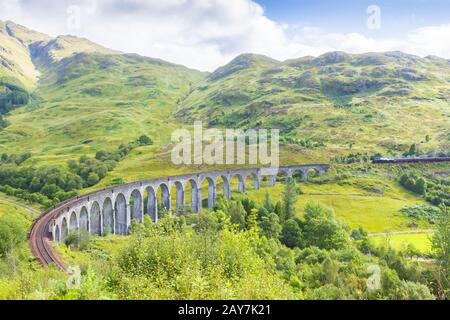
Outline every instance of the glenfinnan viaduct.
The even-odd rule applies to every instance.
[[[62,242],[67,237],[69,230],[78,231],[84,230],[94,235],[100,235],[107,232],[119,235],[127,235],[132,219],[142,223],[145,211],[156,223],[158,219],[158,208],[175,211],[185,208],[185,190],[189,183],[191,190],[191,196],[189,200],[189,205],[192,212],[196,213],[202,210],[202,184],[206,181],[208,185],[207,191],[208,197],[208,208],[213,208],[215,204],[217,191],[217,184],[223,184],[223,195],[226,199],[231,197],[230,180],[237,177],[238,181],[238,192],[245,192],[245,182],[247,177],[252,177],[255,190],[261,188],[262,176],[269,176],[270,186],[276,183],[277,174],[281,173],[288,177],[299,174],[305,182],[311,169],[320,175],[331,167],[322,163],[318,165],[291,166],[276,168],[255,168],[192,174],[160,178],[132,183],[113,187],[82,196],[68,205],[61,204],[49,229],[55,241]],[[176,193],[175,200],[175,207],[172,209],[172,201],[171,190],[173,186]]]

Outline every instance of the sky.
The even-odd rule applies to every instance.
[[[0,20],[10,20],[53,36],[69,34],[87,38],[108,48],[166,60],[204,71],[212,71],[228,62],[238,55],[244,53],[254,53],[263,54],[279,60],[283,60],[310,55],[316,56],[331,51],[345,51],[351,53],[376,52],[399,50],[421,56],[434,55],[450,59],[450,1],[446,0],[282,0],[57,0],[0,0]]]

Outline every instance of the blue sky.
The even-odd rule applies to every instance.
[[[380,52],[397,50],[421,56],[433,55],[450,59],[450,0],[264,0],[57,0],[0,0],[0,20],[11,20],[33,29],[55,36],[69,34],[87,38],[108,48],[166,60],[201,70],[212,71],[243,53],[263,54],[279,60],[283,60],[310,55],[315,56],[332,51],[343,51],[351,53]],[[379,28],[367,27],[371,20],[366,8],[375,4],[380,11]]]
[[[399,36],[411,30],[421,27],[449,23],[450,19],[450,1],[445,0],[337,0],[256,0],[263,7],[266,15],[271,19],[281,22],[311,26],[319,26],[331,32],[341,32],[345,33],[356,32],[376,37],[390,37]],[[367,30],[366,25],[367,15],[366,10],[371,5],[380,6],[382,18],[382,26],[380,30]]]

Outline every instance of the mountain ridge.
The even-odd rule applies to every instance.
[[[212,127],[255,128],[280,128],[284,143],[296,145],[303,149],[326,148],[334,150],[345,150],[349,144],[360,150],[403,151],[413,143],[421,143],[427,135],[431,139],[424,147],[430,149],[449,148],[450,61],[435,57],[420,57],[399,52],[352,54],[336,51],[314,57],[310,56],[280,61],[259,54],[243,54],[211,73],[205,73],[163,60],[113,51],[81,38],[70,36],[61,36],[54,38],[16,26],[10,25],[13,30],[1,32],[0,55],[7,58],[24,57],[11,68],[20,71],[15,73],[0,64],[0,77],[11,80],[0,93],[0,99],[10,99],[6,109],[9,126],[0,130],[0,150],[31,150],[34,154],[50,153],[56,158],[97,148],[105,144],[125,143],[140,134],[147,134],[164,144],[170,141],[170,130],[201,120]],[[27,83],[22,89],[15,88],[14,81]],[[20,41],[10,36],[10,32],[15,32]],[[30,70],[28,79],[22,69]]]

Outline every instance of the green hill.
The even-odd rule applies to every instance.
[[[205,125],[221,127],[260,128],[280,128],[282,137],[281,164],[295,163],[328,162],[334,155],[360,151],[364,152],[403,153],[415,142],[422,151],[449,150],[450,112],[448,102],[450,90],[449,61],[435,57],[422,58],[397,52],[355,55],[339,52],[333,52],[317,57],[304,57],[282,62],[260,55],[244,54],[210,74],[204,73],[160,60],[110,50],[84,39],[71,36],[50,37],[10,22],[1,22],[1,57],[5,62],[0,65],[0,102],[4,104],[0,133],[0,153],[13,154],[31,152],[32,156],[22,165],[62,164],[86,154],[92,155],[100,149],[115,149],[121,144],[125,144],[144,134],[150,136],[155,143],[144,155],[141,151],[134,151],[109,174],[107,181],[117,177],[134,178],[146,171],[146,176],[182,170],[169,164],[170,136],[173,129],[191,125],[193,120],[203,120]]]
[[[413,143],[421,143],[427,135],[432,138],[422,149],[449,149],[450,111],[449,106],[450,88],[450,61],[434,57],[421,58],[399,52],[373,53],[354,55],[341,52],[331,52],[316,58],[308,57],[280,62],[262,56],[250,55],[239,56],[227,65],[220,68],[195,88],[191,95],[182,104],[176,115],[183,121],[203,120],[213,126],[251,128],[257,127],[280,128],[286,138],[308,139],[330,147],[345,148],[351,143],[357,149],[404,151]]]
[[[31,37],[35,34],[15,25],[17,32],[8,32],[2,35],[16,45],[24,57],[24,64],[34,67],[26,81],[15,72],[10,74],[11,79],[8,85],[15,82],[31,97],[24,108],[9,108],[7,119],[9,126],[0,132],[0,152],[14,153],[21,152],[31,152],[36,157],[31,160],[48,163],[61,157],[64,161],[85,153],[94,152],[95,148],[108,145],[117,146],[121,143],[126,143],[144,133],[150,135],[157,140],[170,138],[169,129],[177,125],[169,121],[179,102],[189,93],[193,85],[204,78],[203,73],[163,61],[129,54],[123,54],[106,49],[87,40],[69,36],[60,37],[53,39],[42,36]],[[168,120],[161,124],[161,119]]]

